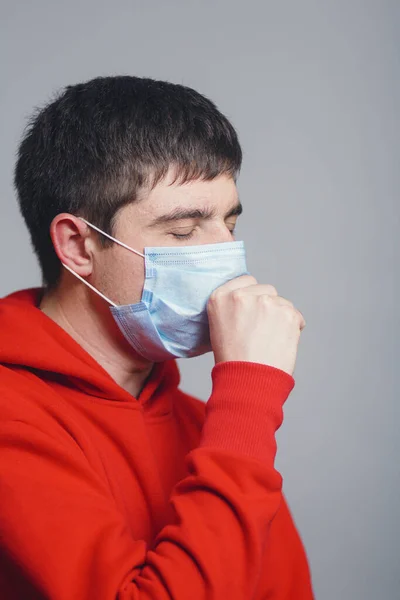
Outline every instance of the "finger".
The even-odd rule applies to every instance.
[[[272,285],[266,284],[258,284],[239,289],[236,293],[243,294],[243,295],[260,296],[267,295],[273,298],[274,303],[283,306],[290,306],[297,312],[300,317],[300,330],[304,329],[306,325],[306,322],[303,315],[294,305],[291,301],[281,296],[278,296],[276,289]]]
[[[266,294],[272,297],[276,297],[278,293],[276,289],[273,285],[269,284],[258,284],[255,278],[251,276],[240,276],[226,283],[218,288],[225,293],[229,293],[233,291],[242,289],[247,291],[243,293],[249,293],[255,295],[259,295]]]
[[[251,285],[257,285],[257,280],[253,276],[249,275],[242,275],[231,280],[218,287],[215,291],[222,290],[227,293],[237,289],[247,287]]]
[[[301,318],[300,331],[301,331],[305,328],[306,324],[306,322],[303,315],[300,311],[298,311],[301,316]]]
[[[267,295],[273,298],[273,303],[282,306],[289,306],[293,308],[298,314],[300,318],[300,332],[306,327],[306,322],[303,315],[294,305],[291,301],[281,296],[278,296],[275,287],[267,284],[263,285],[256,285],[243,288],[243,293],[240,289],[236,292],[244,295],[261,296]]]
[[[276,289],[273,285],[269,284],[255,284],[240,288],[237,288],[239,291],[242,290],[244,295],[252,295],[254,296],[267,295],[278,299],[278,293]],[[282,298],[284,301],[284,303],[289,303],[289,301]]]

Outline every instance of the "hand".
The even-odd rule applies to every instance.
[[[244,361],[260,363],[278,368],[293,376],[300,334],[306,323],[302,315],[289,300],[279,296],[275,288],[271,285],[258,284],[255,278],[245,274],[228,282],[215,290],[208,301],[207,309],[209,321],[211,341],[216,363],[228,361]]]

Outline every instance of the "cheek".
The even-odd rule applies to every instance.
[[[142,293],[144,281],[144,259],[122,248],[122,252],[117,251],[106,253],[108,258],[103,257],[101,267],[99,270],[99,285],[98,289],[111,300],[118,305],[132,304],[140,301]]]

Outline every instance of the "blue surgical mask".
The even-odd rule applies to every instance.
[[[66,268],[110,304],[110,310],[120,330],[134,349],[145,358],[153,362],[158,362],[173,358],[187,358],[197,356],[211,351],[208,317],[206,308],[209,297],[214,290],[230,280],[248,273],[246,263],[244,243],[240,241],[193,246],[175,247],[146,247],[143,254],[129,247],[88,222],[82,219],[89,226],[118,244],[143,258],[145,262],[145,282],[140,303],[118,306],[65,265]]]

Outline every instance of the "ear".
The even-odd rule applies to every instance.
[[[93,255],[96,245],[89,227],[79,218],[67,213],[61,213],[54,218],[51,224],[50,230],[50,234],[54,247],[56,253],[60,261],[66,265],[76,273],[82,277],[86,277],[92,275],[93,265]]]

